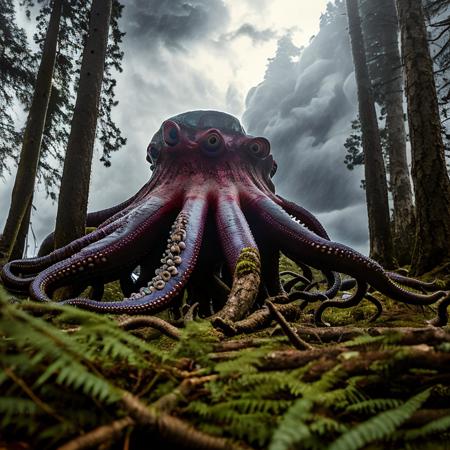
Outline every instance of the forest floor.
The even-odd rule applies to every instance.
[[[227,336],[208,322],[188,314],[178,327],[168,324],[168,314],[152,319],[103,316],[55,304],[37,304],[24,299],[14,305],[9,294],[0,290],[0,449],[54,449],[69,450],[87,448],[113,449],[178,448],[287,450],[292,449],[450,449],[450,327],[433,327],[426,322],[436,315],[432,308],[409,307],[375,294],[383,303],[383,314],[374,322],[369,321],[377,309],[366,301],[352,309],[328,309],[323,316],[331,327],[315,327],[312,322],[313,302],[289,323],[274,312],[265,328]],[[447,287],[450,283],[450,264],[428,274],[428,280],[438,276]],[[282,270],[295,268],[286,263]]]

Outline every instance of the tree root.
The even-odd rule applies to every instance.
[[[235,322],[223,320],[220,318],[216,318],[213,322],[213,326],[222,331],[226,336],[233,336],[239,334],[249,334],[267,327],[272,323],[273,319],[272,314],[267,307],[263,307],[263,308],[253,313],[246,318],[242,320]],[[297,303],[291,303],[289,304],[277,304],[276,308],[287,320],[294,321],[298,320],[302,315],[302,311]]]
[[[180,331],[175,327],[169,323],[162,319],[154,316],[133,316],[135,317],[127,318],[122,320],[118,323],[119,327],[127,331],[128,331],[140,328],[149,327],[153,328],[159,331],[163,334],[175,340],[179,340],[181,336]]]

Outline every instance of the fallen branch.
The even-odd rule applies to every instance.
[[[398,327],[394,328],[386,327],[369,327],[365,328],[347,327],[311,327],[299,326],[296,331],[299,336],[309,342],[319,343],[336,342],[344,342],[363,335],[378,336],[391,335],[396,337],[395,343],[406,345],[415,345],[425,343],[430,345],[434,345],[445,342],[450,342],[450,333],[442,328],[428,327],[415,328],[411,327]]]
[[[72,440],[58,448],[58,450],[82,450],[94,447],[110,440],[118,440],[122,434],[124,429],[135,424],[134,420],[130,417],[126,417],[112,422],[110,424],[99,427],[87,433]]]
[[[299,337],[291,327],[284,317],[276,307],[273,303],[266,299],[266,304],[269,310],[273,317],[279,324],[291,343],[296,349],[301,350],[312,350],[313,348],[312,346]]]
[[[127,331],[134,330],[139,328],[150,327],[155,329],[159,331],[163,334],[175,340],[179,340],[181,336],[180,331],[175,327],[169,323],[162,319],[154,316],[136,316],[134,317],[128,318],[118,323],[119,327]]]
[[[164,413],[160,413],[156,408],[150,407],[141,402],[138,398],[127,392],[122,399],[122,404],[125,409],[138,424],[145,425],[157,430],[162,438],[166,438],[172,447],[170,448],[186,448],[216,450],[238,450],[240,447],[223,438],[218,438],[197,430],[182,420]]]

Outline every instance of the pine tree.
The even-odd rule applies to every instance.
[[[406,136],[403,106],[403,80],[398,41],[399,30],[395,0],[367,0],[361,2],[361,10],[363,30],[370,77],[372,81],[376,101],[382,108],[382,112],[385,116],[386,147],[388,159],[389,177],[389,185],[393,201],[392,233],[394,242],[394,250],[397,261],[401,264],[410,264],[414,236],[414,209],[411,185],[407,162],[406,149]]]
[[[90,13],[89,30],[83,52],[77,96],[65,160],[59,200],[55,231],[55,247],[61,247],[84,234],[87,210],[91,167],[100,100],[107,48],[112,6],[112,0],[93,0]]]
[[[415,275],[424,273],[450,258],[450,180],[446,169],[444,147],[441,131],[441,124],[432,63],[427,40],[427,33],[423,8],[420,0],[397,0],[397,4],[401,31],[401,49],[406,81],[406,93],[408,105],[408,115],[412,153],[412,174],[416,203],[416,238],[412,261],[412,271]]]
[[[386,177],[376,113],[373,94],[367,66],[365,51],[357,0],[347,0],[347,9],[349,24],[349,30],[358,90],[359,113],[362,130],[362,140],[365,162],[365,180],[369,225],[370,247],[370,255],[386,267],[393,267],[393,252],[389,218],[389,210]]]
[[[15,127],[14,107],[16,100],[26,105],[29,101],[34,81],[34,65],[24,30],[17,26],[14,5],[12,0],[1,0],[0,5],[0,119],[0,177],[4,176],[5,172],[10,172],[9,164],[10,160],[17,160],[17,147],[20,143],[21,134]]]
[[[62,0],[53,0],[52,9],[42,53],[42,57],[35,83],[35,88],[24,134],[19,163],[12,194],[11,204],[2,236],[0,240],[0,265],[5,263],[9,259],[24,218],[33,195],[35,180],[38,166],[42,137],[45,125],[52,84],[62,7]]]

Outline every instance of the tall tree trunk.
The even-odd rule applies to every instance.
[[[54,0],[46,36],[44,43],[42,57],[36,79],[35,88],[25,130],[18,168],[12,193],[11,203],[3,233],[0,242],[0,266],[6,263],[9,259],[22,223],[26,214],[28,205],[33,195],[43,132],[46,119],[52,83],[56,54],[62,7],[62,0]]]
[[[367,201],[370,244],[370,256],[378,261],[389,269],[394,266],[392,242],[390,228],[389,211],[386,176],[379,133],[373,93],[367,65],[359,12],[358,7],[358,0],[347,0],[347,9],[349,24],[349,29],[358,93],[359,113],[361,124],[365,164],[366,196]]]
[[[409,264],[411,260],[414,237],[414,208],[411,184],[406,155],[406,136],[403,105],[403,80],[400,55],[398,43],[398,21],[395,0],[386,0],[384,4],[383,17],[383,32],[379,35],[385,49],[384,68],[381,81],[383,85],[384,102],[386,110],[386,126],[388,145],[390,185],[393,202],[393,231],[394,253],[399,264]]]
[[[84,235],[88,200],[91,168],[99,104],[104,70],[112,5],[112,0],[93,0],[90,13],[89,32],[83,52],[78,90],[62,177],[55,231],[55,248],[61,247]]]
[[[28,203],[27,209],[23,219],[12,250],[10,255],[10,259],[13,260],[22,259],[24,255],[26,239],[28,234],[28,230],[30,225],[31,212],[32,208],[32,202],[33,198],[32,196]]]
[[[412,261],[412,272],[416,275],[426,272],[450,258],[450,181],[446,169],[439,111],[432,62],[429,51],[423,10],[421,0],[397,0],[397,4],[401,29],[402,56],[406,80],[406,92],[408,107],[408,115],[412,154],[412,174],[416,203],[416,237]]]

